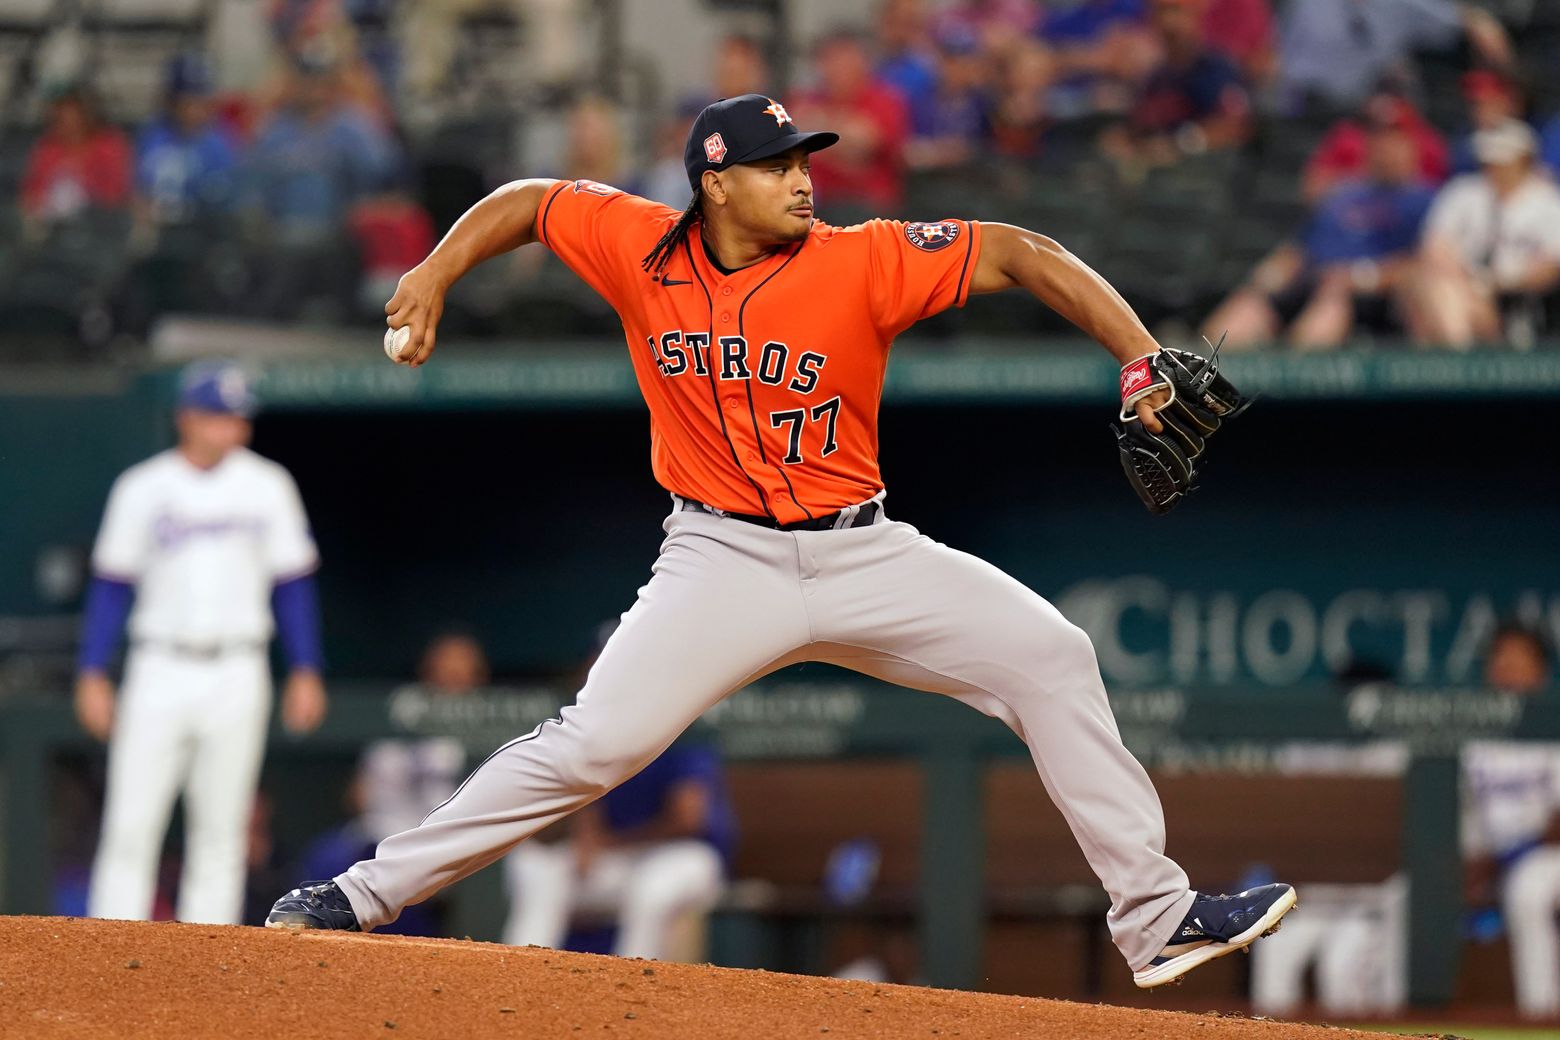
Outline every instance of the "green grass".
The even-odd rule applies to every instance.
[[[1403,1035],[1425,1034],[1436,1035],[1446,1034],[1473,1040],[1554,1040],[1556,1033],[1553,1028],[1492,1027],[1469,1025],[1454,1025],[1427,1023],[1410,1025],[1382,1025],[1378,1024],[1356,1025],[1349,1027],[1362,1030]]]

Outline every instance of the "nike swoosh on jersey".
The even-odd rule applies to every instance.
[[[679,280],[664,278],[660,280],[663,286],[687,285],[691,284],[691,280]]]

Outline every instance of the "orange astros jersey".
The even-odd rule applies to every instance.
[[[806,520],[864,501],[882,490],[878,461],[877,416],[888,354],[893,338],[916,321],[966,301],[980,246],[979,223],[949,220],[923,224],[876,220],[846,229],[815,222],[807,237],[752,266],[727,274],[710,262],[696,225],[656,280],[640,262],[680,215],[670,208],[592,181],[561,181],[544,194],[537,221],[537,237],[615,308],[622,321],[639,386],[650,410],[652,471],[664,489],[727,512],[769,516],[782,524]]]

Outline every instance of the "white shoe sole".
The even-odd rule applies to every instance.
[[[362,929],[333,929],[313,924],[305,920],[293,920],[273,921],[268,919],[265,923],[264,927],[268,928],[295,931],[313,930],[332,931],[360,932]]]
[[[1297,905],[1297,892],[1292,886],[1256,923],[1227,942],[1209,944],[1175,958],[1163,964],[1134,973],[1134,982],[1140,989],[1150,989],[1176,981],[1193,969],[1210,961],[1247,948],[1257,939],[1277,931],[1284,916]]]

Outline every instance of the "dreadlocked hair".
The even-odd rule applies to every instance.
[[[702,196],[700,190],[696,188],[688,205],[677,220],[657,242],[650,253],[641,260],[641,267],[655,277],[659,277],[673,254],[686,237],[694,221],[701,214]]]

